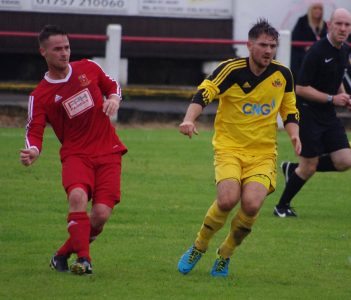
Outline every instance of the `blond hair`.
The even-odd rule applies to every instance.
[[[307,13],[308,21],[309,25],[314,33],[317,35],[319,35],[324,26],[323,13],[323,4],[319,2],[311,5],[310,6]],[[312,11],[315,7],[319,7],[322,9],[322,13],[321,18],[318,24],[317,25],[313,22],[312,15]],[[318,27],[319,31],[317,33],[317,29]]]

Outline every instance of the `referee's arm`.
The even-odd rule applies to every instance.
[[[344,92],[343,93],[343,88],[344,87],[340,86],[339,91],[341,91],[342,92],[335,95],[330,95],[326,93],[320,91],[316,89],[311,86],[306,86],[296,85],[296,94],[299,96],[311,101],[322,103],[331,103],[337,106],[343,106],[347,105],[350,101],[350,96]]]

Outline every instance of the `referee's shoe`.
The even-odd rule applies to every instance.
[[[289,206],[281,208],[277,206],[274,207],[273,215],[281,218],[290,217],[297,217],[296,211],[291,207]]]

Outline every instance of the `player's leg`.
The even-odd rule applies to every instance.
[[[69,238],[66,241],[57,251],[51,261],[51,266],[59,271],[59,264],[66,270],[68,269],[67,260],[72,253],[76,253],[79,259],[87,260],[90,264],[89,242],[90,230],[90,222],[89,217],[86,211],[88,201],[92,188],[93,174],[92,167],[89,162],[78,157],[69,157],[62,162],[62,179],[63,185],[66,191],[69,205],[69,209],[67,218]]]
[[[204,253],[207,249],[210,241],[216,232],[220,230],[226,222],[228,215],[234,206],[239,202],[240,198],[240,192],[241,188],[240,184],[237,180],[231,179],[227,179],[220,181],[217,185],[217,198],[212,205],[208,211],[205,217],[202,225],[195,241],[195,247]]]
[[[113,209],[120,201],[121,163],[121,154],[117,153],[109,155],[97,159],[94,163],[96,168],[95,177],[95,186],[92,198],[93,198],[90,216],[91,225],[90,242],[94,241],[103,230],[106,223],[110,217]]]
[[[240,199],[240,185],[237,180],[227,179],[217,183],[217,198],[206,213],[203,223],[197,235],[194,245],[189,248],[183,255],[179,261],[178,265],[178,269],[181,273],[186,274],[191,271],[207,249],[210,241],[215,234],[217,232],[223,227],[231,210]]]
[[[75,262],[70,266],[71,272],[79,275],[92,273],[91,261],[89,245],[90,229],[90,219],[87,213],[88,194],[87,190],[83,187],[77,185],[69,189],[68,196],[69,205],[68,226],[68,231],[70,235],[69,241],[70,241],[73,252],[77,254],[77,258]]]
[[[214,276],[227,276],[230,259],[234,251],[250,233],[259,211],[267,194],[274,191],[276,183],[276,160],[274,156],[270,157],[258,157],[255,159],[251,157],[246,158],[247,161],[246,166],[243,171],[243,176],[241,196],[241,206],[240,208],[232,220],[230,230],[226,238],[218,250],[218,256],[213,266],[211,273]]]
[[[190,272],[195,266],[207,249],[210,241],[216,232],[222,228],[231,210],[238,202],[240,198],[240,183],[239,183],[241,171],[240,162],[231,154],[221,153],[220,155],[216,152],[215,159],[215,168],[217,187],[217,198],[207,212],[194,244],[183,254],[178,263],[178,269],[181,273],[186,274]]]
[[[112,212],[112,208],[105,204],[101,203],[95,203],[92,208],[91,210],[90,217],[91,228],[90,237],[90,242],[93,242],[97,237],[103,230],[105,224],[108,220]]]
[[[231,179],[227,179],[220,181],[217,185],[217,198],[207,212],[202,225],[195,241],[195,247],[204,253],[207,249],[210,241],[216,232],[222,228],[225,223],[229,213],[232,209],[238,202],[240,199],[240,184],[237,180]]]
[[[68,193],[69,211],[67,218],[68,225],[66,226],[69,233],[69,237],[66,241],[57,251],[50,261],[50,266],[58,271],[68,271],[68,265],[67,261],[72,253],[76,253],[78,257],[87,258],[90,263],[89,244],[90,228],[90,223],[89,218],[86,212],[88,197],[83,187],[76,185],[71,187]]]

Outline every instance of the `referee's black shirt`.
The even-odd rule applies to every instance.
[[[338,93],[338,90],[343,80],[344,73],[349,64],[349,47],[344,43],[340,49],[334,47],[326,37],[313,44],[306,54],[297,81],[297,85],[306,86],[310,86],[320,91],[330,95],[334,95]],[[335,115],[335,110],[333,105],[329,103],[321,103],[313,101],[309,101],[308,99],[297,96],[299,106],[304,103],[322,117],[330,114]]]

